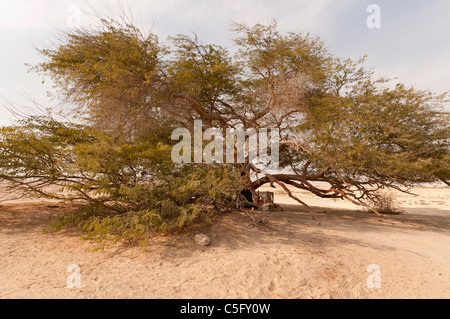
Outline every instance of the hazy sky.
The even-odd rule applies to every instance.
[[[274,17],[283,31],[307,31],[322,38],[332,53],[339,56],[356,58],[368,54],[368,66],[374,66],[377,74],[395,77],[401,82],[438,93],[450,90],[450,0],[370,0],[281,0],[275,1],[255,0],[129,0],[121,2],[132,11],[136,23],[147,30],[152,30],[162,37],[195,31],[204,42],[212,42],[226,46],[230,45],[228,27],[231,21],[253,23],[269,23]],[[40,76],[28,72],[25,63],[35,64],[41,60],[32,46],[46,46],[55,34],[55,28],[68,28],[74,20],[79,8],[81,25],[88,22],[88,15],[93,9],[101,13],[108,13],[117,8],[117,0],[90,1],[84,0],[55,1],[45,0],[0,0],[0,24],[1,54],[0,65],[0,125],[10,124],[12,117],[4,108],[8,101],[20,104],[30,104],[22,97],[22,93],[32,94],[41,104],[52,106],[46,97],[46,91],[51,89],[50,85],[41,83]],[[381,28],[369,28],[366,21],[373,12],[366,12],[370,4],[377,4],[381,10]]]

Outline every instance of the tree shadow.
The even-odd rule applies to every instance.
[[[394,251],[398,249],[393,245],[388,245],[354,238],[350,235],[354,233],[360,234],[367,233],[380,235],[384,232],[394,233],[416,231],[430,231],[441,233],[450,234],[450,211],[434,208],[430,208],[427,214],[419,210],[412,209],[401,215],[387,215],[379,216],[367,211],[347,209],[337,209],[326,207],[313,207],[315,214],[314,218],[302,205],[282,205],[283,211],[271,211],[265,223],[251,227],[252,222],[259,217],[258,212],[250,212],[245,215],[235,213],[223,216],[210,226],[206,227],[191,228],[188,232],[184,232],[178,235],[177,244],[167,247],[162,255],[166,255],[172,258],[187,258],[194,253],[203,252],[216,248],[224,248],[231,250],[252,247],[263,250],[274,244],[286,245],[302,247],[314,251],[325,251],[329,248],[347,245],[356,245],[382,251]],[[201,247],[195,244],[192,240],[194,233],[202,232],[211,237],[211,247]]]
[[[49,202],[28,202],[24,203],[12,203],[0,205],[0,231],[4,234],[13,236],[18,234],[22,234],[36,232],[42,232],[49,229],[52,221],[54,221],[56,217],[68,213],[74,212],[78,206],[77,204],[65,204]],[[71,234],[74,235],[76,232],[74,228],[63,231],[67,235]],[[78,230],[78,236],[80,233]]]
[[[217,216],[210,225],[195,225],[184,229],[175,234],[163,235],[157,235],[144,253],[155,253],[160,257],[167,260],[175,260],[188,258],[197,253],[207,252],[211,249],[221,249],[230,250],[254,248],[264,250],[274,244],[296,246],[315,251],[324,251],[328,248],[355,244],[381,250],[396,250],[395,246],[389,246],[353,238],[346,234],[356,233],[369,233],[380,234],[384,232],[399,233],[413,230],[418,231],[430,231],[449,234],[450,228],[450,211],[436,208],[412,208],[402,215],[385,215],[381,217],[366,211],[325,207],[312,207],[315,212],[314,217],[301,205],[284,205],[282,210],[269,211],[267,218],[265,223],[254,223],[261,217],[258,211],[236,212]],[[63,204],[43,202],[0,205],[0,232],[7,235],[42,232],[50,227],[50,223],[56,216],[75,211],[77,206],[73,204]],[[194,243],[193,239],[196,233],[203,233],[211,237],[211,246],[203,247]],[[81,230],[74,227],[55,233],[56,236],[76,236],[81,237]],[[130,248],[127,244],[119,244],[113,247],[108,248],[109,253],[119,254]]]

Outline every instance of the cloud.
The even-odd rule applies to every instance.
[[[40,3],[32,1],[17,0],[15,1],[4,1],[0,2],[0,29],[4,30],[7,29],[27,29],[34,28],[42,24],[42,8],[38,4]]]
[[[412,65],[408,63],[400,63],[387,67],[376,67],[376,74],[380,76],[384,76],[398,79],[395,81],[407,84],[421,90],[430,90],[434,93],[439,94],[450,90],[450,75],[446,66],[450,66],[450,57],[446,56],[435,60],[430,60],[426,62],[419,63]]]

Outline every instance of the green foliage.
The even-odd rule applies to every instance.
[[[148,112],[155,104],[158,99],[158,91],[161,86],[161,63],[160,56],[166,52],[165,48],[158,44],[158,39],[154,34],[142,34],[136,27],[129,24],[123,25],[113,20],[102,19],[102,30],[79,29],[66,35],[65,42],[57,47],[38,50],[48,60],[29,69],[49,75],[61,95],[59,98],[76,106],[80,118],[87,119],[97,128],[119,136],[128,136],[135,133],[137,128],[142,127],[149,128],[148,124],[153,123],[154,129],[160,129],[164,127],[158,111]]]
[[[171,232],[198,222],[210,222],[212,217],[230,209],[235,200],[235,196],[241,187],[238,178],[225,167],[199,169],[194,172],[184,172],[179,176],[167,175],[160,178],[165,180],[155,184],[125,186],[121,188],[117,197],[122,205],[126,204],[128,208],[125,213],[118,213],[109,211],[103,206],[90,205],[81,207],[78,211],[73,214],[60,217],[52,226],[52,230],[58,230],[65,226],[81,226],[86,234],[85,239],[96,239],[103,244],[107,241],[115,242],[120,241],[125,241],[133,244],[137,243],[146,244],[151,235],[157,232]]]
[[[400,84],[392,88],[380,88],[368,79],[352,85],[351,91],[341,95],[324,94],[314,99],[314,106],[310,110],[305,121],[297,129],[309,133],[311,137],[310,141],[314,146],[313,152],[308,155],[323,166],[338,171],[349,180],[360,180],[362,176],[374,182],[393,179],[398,183],[419,182],[433,182],[441,178],[445,180],[443,172],[448,172],[450,168],[449,155],[450,122],[448,112],[437,106],[443,103],[445,96],[435,96],[428,92],[418,91]]]

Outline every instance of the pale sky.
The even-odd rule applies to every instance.
[[[133,13],[134,19],[139,26],[153,31],[162,37],[195,31],[203,41],[227,46],[231,45],[229,27],[230,22],[267,23],[275,18],[283,31],[305,31],[322,38],[331,52],[338,56],[356,58],[368,54],[368,66],[375,68],[377,74],[392,77],[398,77],[398,81],[437,93],[450,90],[450,0],[444,0],[308,0],[281,0],[275,1],[257,0],[121,0]],[[6,100],[19,104],[31,104],[22,97],[22,93],[31,94],[43,105],[53,105],[46,97],[46,91],[51,90],[51,85],[41,83],[42,79],[36,74],[28,73],[24,63],[35,64],[42,61],[32,46],[42,47],[48,44],[55,32],[55,28],[69,28],[79,8],[81,25],[89,22],[88,13],[94,10],[101,13],[108,13],[117,9],[117,0],[63,0],[59,1],[41,0],[0,0],[0,37],[1,41],[0,60],[0,125],[10,125],[13,117],[5,110]],[[366,12],[370,4],[377,4],[381,10],[380,20],[381,28],[369,28],[366,21],[373,12]]]

